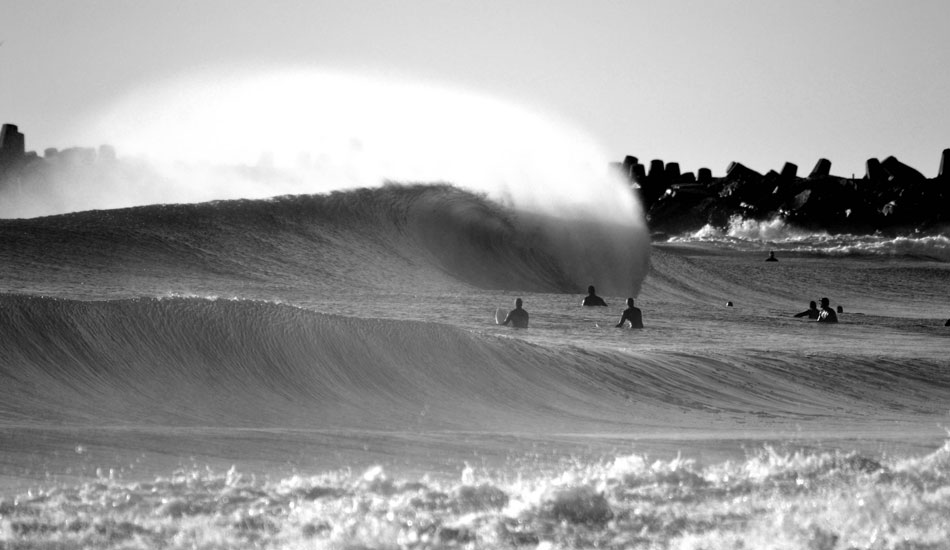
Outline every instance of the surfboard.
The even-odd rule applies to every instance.
[[[507,312],[501,308],[496,308],[495,315],[495,320],[496,324],[502,324],[507,316]]]

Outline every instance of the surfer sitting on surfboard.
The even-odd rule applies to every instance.
[[[515,299],[515,309],[511,310],[501,324],[506,326],[510,323],[516,328],[527,328],[529,316],[526,310],[522,309],[523,302],[521,298]]]
[[[600,297],[595,294],[595,286],[588,286],[588,296],[586,296],[582,302],[582,306],[607,306],[606,302]]]
[[[634,307],[634,298],[628,298],[626,302],[628,307],[623,313],[620,322],[615,326],[618,328],[622,328],[625,322],[629,321],[631,325],[631,328],[638,329],[642,329],[643,327],[641,312],[639,308]]]

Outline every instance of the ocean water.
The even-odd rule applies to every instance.
[[[950,549],[950,327],[950,240],[945,236],[904,237],[810,234],[783,225],[736,220],[727,232],[710,229],[651,244],[648,251],[618,254],[617,229],[529,215],[448,186],[390,186],[317,195],[94,211],[0,222],[0,548],[363,548]],[[844,310],[837,325],[818,324],[791,316],[824,295]],[[520,297],[531,316],[529,330],[495,326],[493,312]],[[640,331],[614,328],[629,294],[635,294],[646,327]],[[610,307],[580,308],[586,285],[595,283]],[[630,258],[640,258],[647,277],[624,280]],[[774,249],[780,262],[762,261]]]

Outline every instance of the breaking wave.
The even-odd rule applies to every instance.
[[[707,225],[693,233],[669,238],[669,242],[691,244],[705,243],[739,251],[759,251],[768,248],[779,251],[847,256],[878,256],[928,258],[940,261],[950,261],[950,237],[941,234],[912,236],[833,234],[823,231],[811,231],[798,228],[778,218],[762,221],[733,216],[725,229]]]

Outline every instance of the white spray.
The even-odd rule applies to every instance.
[[[195,202],[219,199],[254,198],[377,186],[386,181],[417,182],[446,182],[483,194],[512,208],[602,227],[594,233],[601,242],[595,247],[581,235],[569,235],[565,247],[576,252],[577,274],[597,283],[604,269],[621,274],[604,277],[604,283],[620,292],[636,292],[646,272],[649,245],[642,210],[626,182],[609,168],[609,160],[591,138],[552,117],[519,106],[472,93],[432,85],[330,73],[306,68],[267,73],[223,72],[180,78],[133,92],[106,111],[95,115],[71,137],[81,143],[110,143],[122,157],[137,157],[153,172],[139,176],[135,186],[115,178],[99,178],[100,185],[73,182],[69,201],[48,201],[63,211],[74,209],[111,208],[161,202]]]

